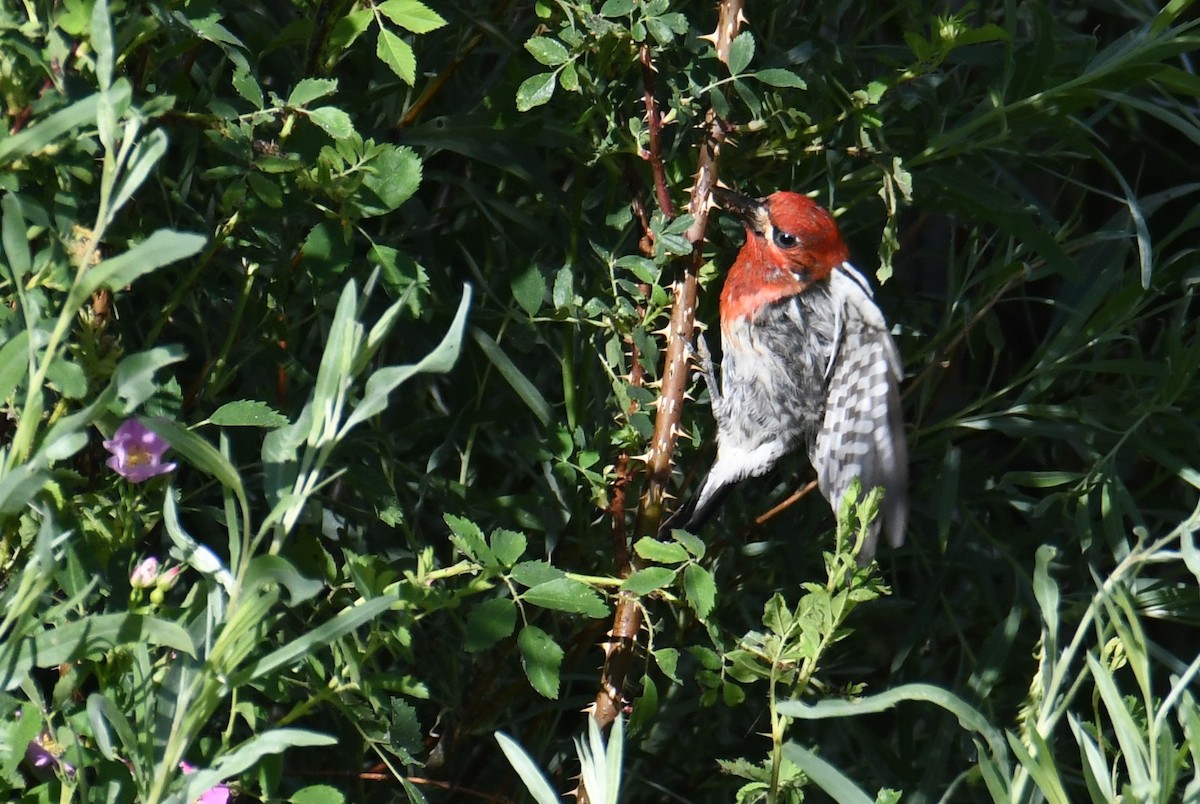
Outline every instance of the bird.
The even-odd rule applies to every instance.
[[[784,190],[757,199],[725,188],[714,188],[716,205],[742,219],[746,240],[725,279],[719,305],[722,352],[720,386],[703,335],[696,346],[717,426],[718,455],[698,491],[671,515],[663,527],[697,531],[737,483],[769,472],[785,455],[804,447],[817,474],[818,488],[836,513],[853,480],[859,478],[863,495],[875,487],[883,487],[882,511],[888,542],[896,548],[903,543],[907,517],[907,449],[899,392],[904,367],[867,279],[851,264],[849,250],[831,213],[805,195]],[[873,558],[880,529],[879,517],[873,522],[857,559],[864,564]]]

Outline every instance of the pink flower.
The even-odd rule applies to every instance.
[[[195,800],[194,804],[228,804],[232,799],[232,791],[227,785],[219,784],[202,793],[200,797]],[[185,761],[181,761],[179,766],[183,773],[186,775],[196,772],[196,767]]]
[[[106,462],[107,466],[132,483],[141,483],[153,477],[173,471],[176,467],[176,462],[162,462],[163,455],[170,446],[160,437],[135,419],[128,419],[117,429],[112,438],[103,442],[103,446],[112,453],[112,457]]]
[[[160,569],[158,559],[154,557],[148,557],[137,565],[131,574],[130,579],[131,586],[136,589],[146,589],[154,586],[159,579],[160,575]]]
[[[174,587],[183,568],[182,565],[177,565],[163,570],[157,578],[156,588],[166,591]]]

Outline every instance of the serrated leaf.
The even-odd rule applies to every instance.
[[[564,577],[534,585],[519,595],[524,602],[544,608],[573,613],[577,613],[596,618],[605,617],[610,610],[596,591],[586,584]]]
[[[706,569],[697,564],[689,564],[684,571],[684,587],[689,604],[700,618],[706,618],[715,605],[716,587],[713,577]]]
[[[380,28],[377,45],[377,55],[397,76],[410,85],[414,85],[416,65],[415,55],[411,47],[398,36],[385,28]]]
[[[308,114],[310,119],[332,137],[336,139],[346,139],[353,135],[354,129],[350,116],[344,111],[335,107],[326,106],[309,110]]]
[[[218,408],[208,419],[212,423],[221,426],[246,426],[272,428],[284,426],[289,423],[289,419],[276,411],[263,402],[255,400],[240,400],[227,403]]]
[[[806,82],[794,73],[785,69],[771,68],[758,71],[753,74],[755,78],[771,86],[778,87],[803,89],[807,88]]]
[[[574,63],[567,63],[561,71],[559,80],[562,87],[566,90],[572,92],[580,92],[580,87],[578,74]]]
[[[469,559],[483,565],[491,565],[495,563],[495,559],[490,548],[486,545],[482,532],[476,524],[465,518],[451,514],[445,514],[443,518],[451,532],[450,539],[463,555]]]
[[[599,12],[601,16],[607,17],[624,16],[630,14],[634,8],[634,0],[606,0]]]
[[[511,280],[511,288],[514,298],[523,310],[531,317],[537,314],[540,309],[544,299],[547,287],[546,279],[536,265],[531,265]]]
[[[344,804],[345,798],[342,793],[330,785],[319,784],[306,786],[292,795],[287,801],[291,804]]]
[[[363,184],[371,190],[383,203],[385,211],[392,211],[411,198],[418,188],[422,177],[422,164],[418,156],[412,149],[405,146],[385,146],[383,150],[367,163],[370,170],[363,179]]]
[[[531,684],[538,693],[551,700],[557,699],[559,692],[559,678],[561,665],[564,653],[561,647],[543,630],[535,626],[527,625],[521,631],[518,637],[518,643],[522,656],[522,665]]]
[[[519,87],[516,94],[516,106],[519,111],[524,112],[548,102],[552,97],[556,87],[557,77],[555,72],[547,72],[534,75],[524,81]]]
[[[262,90],[257,81],[248,71],[238,68],[232,76],[232,85],[238,95],[249,102],[257,109],[261,110],[264,106],[264,98]]]
[[[524,48],[541,64],[553,67],[565,63],[570,58],[568,49],[559,41],[550,37],[536,36],[525,42]]]
[[[338,81],[334,79],[325,79],[307,78],[300,81],[290,94],[286,105],[292,107],[303,107],[315,100],[328,96],[337,91]],[[234,85],[241,95],[241,90],[238,86],[238,73],[234,74]],[[261,89],[259,89],[260,97],[259,108],[261,108]],[[247,72],[247,77],[253,80]],[[254,83],[255,89],[258,83]]]
[[[498,562],[505,567],[510,567],[516,563],[524,552],[527,546],[526,536],[522,533],[505,529],[497,529],[491,533],[490,542],[492,550]]]
[[[543,560],[532,560],[519,563],[512,568],[510,575],[515,581],[527,587],[531,587],[565,577],[565,573]]]
[[[698,537],[684,530],[676,529],[672,531],[672,538],[683,546],[693,557],[698,559],[703,557],[706,551],[705,543]]]
[[[467,652],[476,652],[484,650],[513,634],[517,620],[517,611],[515,603],[509,598],[494,598],[485,601],[471,610],[467,618],[464,648]]]
[[[742,31],[730,44],[727,63],[731,75],[738,75],[744,72],[752,60],[755,50],[755,41],[750,31]]]
[[[403,28],[415,34],[424,34],[442,27],[447,24],[446,20],[426,5],[416,0],[387,0],[375,7],[393,22]]]
[[[621,589],[637,595],[644,595],[669,585],[675,579],[676,571],[665,567],[649,567],[636,571],[629,575],[621,585]]]
[[[665,564],[680,563],[688,560],[689,556],[687,551],[682,545],[672,542],[663,542],[651,537],[643,537],[634,546],[635,550],[639,556],[647,560]]]
[[[678,650],[673,648],[662,648],[652,652],[654,659],[665,676],[675,683],[680,684],[682,682],[677,673],[678,660],[680,655]]]

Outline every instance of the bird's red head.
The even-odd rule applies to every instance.
[[[752,317],[762,306],[805,291],[814,284],[826,280],[835,268],[849,259],[849,252],[831,215],[822,207],[804,195],[781,191],[759,201],[718,187],[713,195],[721,207],[741,217],[745,223],[746,241],[727,277],[721,296],[722,323],[744,317]]]

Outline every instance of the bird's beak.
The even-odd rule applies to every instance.
[[[723,209],[734,214],[743,220],[750,229],[761,234],[770,227],[769,213],[764,200],[752,198],[721,187],[715,187],[712,192],[715,201]]]

